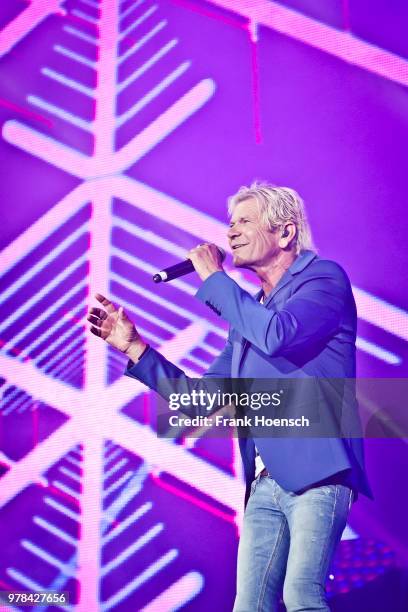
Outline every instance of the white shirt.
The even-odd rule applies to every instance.
[[[265,468],[265,466],[260,455],[256,446],[255,444],[256,455],[255,460],[255,477],[257,477],[260,472]]]

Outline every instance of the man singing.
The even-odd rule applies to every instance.
[[[226,346],[203,377],[228,378],[302,378],[351,379],[355,377],[356,308],[348,277],[339,265],[316,256],[302,200],[294,190],[255,182],[251,187],[243,187],[229,201],[230,225],[228,236],[235,266],[252,270],[259,278],[261,289],[254,298],[224,272],[219,252],[215,245],[203,243],[187,254],[203,282],[196,296],[231,324]],[[237,588],[234,612],[269,612],[277,610],[278,598],[283,586],[283,598],[287,611],[329,610],[324,587],[332,558],[343,531],[352,502],[359,492],[373,497],[365,473],[362,440],[358,438],[326,437],[256,438],[246,437],[239,440],[246,481],[245,513],[238,553]],[[117,310],[107,298],[97,293],[96,299],[105,307],[90,309],[91,331],[130,357],[126,373],[156,390],[160,379],[187,379],[185,373],[145,343],[121,307]]]

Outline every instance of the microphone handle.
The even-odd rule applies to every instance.
[[[192,261],[188,259],[187,260],[166,268],[153,276],[153,281],[156,283],[163,282],[167,282],[174,279],[194,271],[194,267]]]

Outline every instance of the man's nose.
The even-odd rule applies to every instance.
[[[230,241],[231,240],[239,236],[240,234],[239,230],[236,228],[231,227],[228,231],[227,233],[227,237]]]

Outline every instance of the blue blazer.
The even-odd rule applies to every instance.
[[[340,379],[356,377],[355,341],[357,317],[355,303],[349,279],[342,268],[334,262],[322,259],[311,251],[303,251],[282,277],[263,304],[259,303],[260,291],[254,298],[224,272],[215,272],[202,285],[195,296],[231,324],[226,346],[203,377],[221,378],[299,378],[310,377]],[[311,437],[272,438],[258,437],[255,443],[266,467],[280,486],[289,491],[299,491],[347,469],[347,481],[354,489],[372,498],[372,493],[365,471],[362,438],[322,437]],[[184,372],[150,347],[137,364],[129,363],[126,375],[136,378],[157,391],[159,379],[177,379],[188,388],[189,381]],[[246,501],[255,473],[255,445],[252,438],[239,438],[246,483]]]

